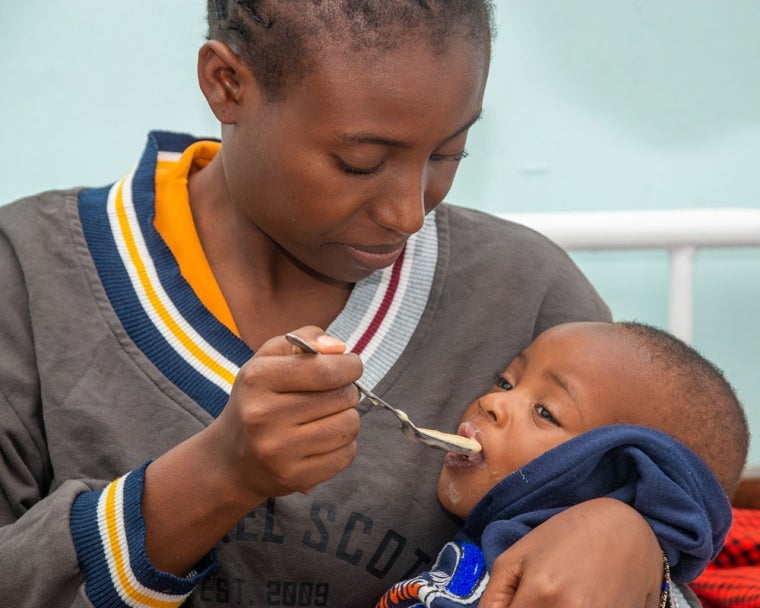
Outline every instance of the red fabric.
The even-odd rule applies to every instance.
[[[760,511],[748,509],[733,509],[734,518],[723,548],[715,559],[708,567],[690,586],[702,603],[705,608],[760,608]]]

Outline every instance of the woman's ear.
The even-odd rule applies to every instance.
[[[226,44],[217,40],[212,40],[203,44],[198,53],[198,64],[197,68],[200,87],[213,113],[222,124],[233,124],[237,122],[241,106],[246,95],[258,97],[257,84],[251,72],[238,55]]]

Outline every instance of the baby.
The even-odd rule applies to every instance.
[[[495,557],[533,528],[565,508],[591,498],[612,497],[630,504],[647,519],[662,546],[665,560],[662,606],[667,605],[670,571],[675,581],[686,582],[695,578],[720,549],[732,519],[729,498],[739,482],[750,439],[744,413],[732,389],[719,370],[690,347],[663,330],[637,323],[587,323],[562,324],[543,333],[498,376],[492,389],[469,406],[463,414],[458,434],[478,440],[483,450],[474,456],[446,455],[438,483],[438,498],[445,509],[466,521],[454,542],[445,545],[431,571],[395,585],[383,597],[378,606],[476,606]]]

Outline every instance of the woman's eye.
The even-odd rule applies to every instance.
[[[500,388],[508,391],[513,389],[512,384],[505,378],[501,376],[497,376],[495,384]]]
[[[544,406],[540,404],[536,404],[534,407],[536,412],[538,416],[542,418],[548,422],[556,426],[561,426],[559,422],[548,409]]]
[[[466,149],[454,154],[432,154],[429,158],[433,161],[446,161],[459,162],[465,158],[469,155],[468,151]]]
[[[351,165],[340,159],[338,159],[340,168],[345,174],[363,176],[375,174],[380,170],[383,165],[383,162],[371,167],[359,167]]]

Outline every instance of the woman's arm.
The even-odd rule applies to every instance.
[[[356,438],[359,432],[358,395],[351,382],[361,376],[362,364],[356,355],[342,355],[344,344],[312,326],[298,330],[298,334],[311,341],[318,350],[331,356],[294,355],[294,348],[282,337],[270,340],[241,368],[224,411],[210,426],[160,457],[147,467],[142,505],[145,519],[147,552],[156,567],[182,577],[243,517],[268,498],[299,492],[307,492],[316,485],[336,475],[351,463],[356,453]]]
[[[480,603],[481,608],[513,608],[551,607],[564,608],[596,606],[614,606],[624,608],[657,608],[659,604],[663,572],[662,553],[655,536],[648,524],[632,507],[613,499],[602,498],[579,504],[553,517],[533,530],[501,555],[494,563],[489,583]]]

